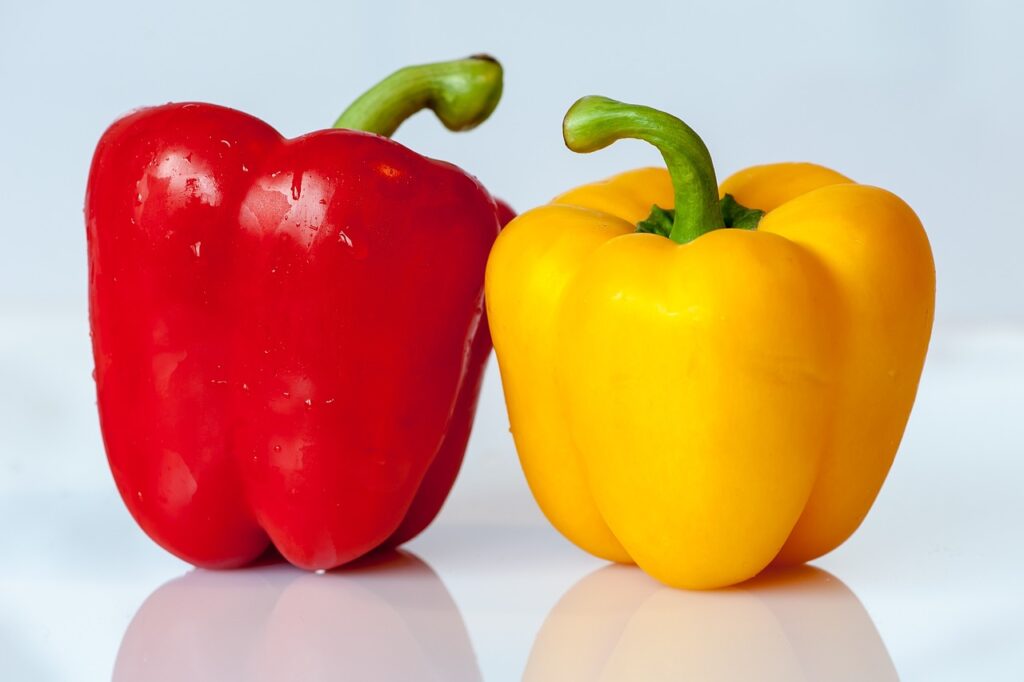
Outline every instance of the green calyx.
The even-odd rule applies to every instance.
[[[499,62],[488,55],[476,55],[465,59],[407,67],[395,72],[360,96],[338,118],[333,127],[364,131],[390,137],[407,118],[424,109],[431,109],[450,131],[463,131],[472,129],[488,118],[499,102],[503,87],[503,71]]]
[[[765,215],[765,211],[748,208],[738,203],[731,194],[727,194],[718,201],[723,221],[722,227],[747,230],[756,230],[761,218]],[[675,221],[675,210],[662,208],[654,204],[649,216],[637,224],[637,232],[655,234],[669,238]]]
[[[726,194],[720,201],[720,207],[725,227],[747,230],[756,230],[760,221],[765,214],[763,210],[746,207],[738,203],[731,194]]]
[[[651,215],[637,226],[638,231],[663,235],[680,244],[687,243],[712,230],[730,227],[754,230],[764,212],[740,206],[730,195],[719,200],[716,176],[709,152],[700,137],[685,123],[672,115],[646,106],[628,104],[602,97],[590,96],[579,99],[569,110],[563,122],[563,136],[568,149],[585,154],[601,149],[620,139],[633,138],[651,143],[661,152],[673,184],[675,206],[672,211],[653,206]]]

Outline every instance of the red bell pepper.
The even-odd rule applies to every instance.
[[[169,104],[137,111],[114,123],[98,142],[89,177],[85,209],[89,250],[89,304],[100,422],[109,462],[120,494],[142,529],[167,550],[200,567],[232,567],[249,563],[273,544],[291,563],[309,569],[333,568],[383,545],[395,545],[416,535],[434,518],[452,485],[466,446],[490,341],[482,310],[483,274],[488,252],[507,213],[475,179],[453,165],[425,158],[388,138],[405,118],[430,107],[450,130],[468,130],[486,119],[501,98],[502,72],[496,61],[482,57],[400,70],[358,99],[330,129],[286,140],[269,125],[244,113],[204,103]]]

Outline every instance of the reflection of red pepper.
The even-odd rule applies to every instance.
[[[166,549],[199,566],[226,567],[249,563],[272,542],[289,561],[312,570],[340,565],[384,544],[398,544],[424,529],[440,508],[460,465],[490,344],[481,306],[485,259],[499,228],[494,200],[474,179],[455,167],[420,156],[387,138],[413,112],[429,106],[453,130],[469,129],[488,117],[501,95],[501,67],[491,59],[470,59],[401,70],[356,101],[330,129],[287,141],[265,123],[239,112],[206,104],[174,104],[137,111],[115,123],[98,142],[85,199],[90,268],[90,312],[101,428],[115,481],[129,509],[144,530]]]
[[[335,679],[412,681],[427,680],[474,682],[481,678],[463,618],[441,578],[422,559],[404,551],[380,552],[322,576],[301,573],[285,566],[266,566],[232,573],[194,570],[161,586],[142,604],[123,636],[112,674],[114,682],[160,681],[221,682],[227,679],[262,681]]]

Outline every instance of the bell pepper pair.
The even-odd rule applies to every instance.
[[[646,140],[660,149],[667,168],[634,171],[574,190],[507,223],[514,215],[462,170],[418,155],[387,139],[411,113],[430,107],[450,130],[470,129],[491,114],[501,94],[501,68],[487,57],[402,69],[357,100],[330,129],[288,141],[258,119],[208,104],[178,104],[141,110],[114,124],[99,142],[90,176],[86,207],[90,260],[90,309],[101,423],[108,456],[122,498],[145,531],[164,547],[198,566],[227,567],[248,563],[272,545],[298,567],[327,569],[415,536],[437,515],[461,464],[493,333],[515,443],[530,487],[549,520],[571,541],[600,557],[636,564],[669,585],[697,588],[722,586],[750,578],[771,563],[799,563],[841,544],[862,520],[886,476],[911,408],[930,333],[934,300],[934,268],[926,236],[913,212],[895,196],[812,164],[780,164],[743,170],[718,187],[708,149],[684,123],[666,113],[601,98],[581,99],[566,115],[564,133],[569,148],[588,153],[624,137]]]

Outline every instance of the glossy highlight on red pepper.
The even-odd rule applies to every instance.
[[[109,461],[119,492],[142,529],[167,550],[198,566],[224,568],[248,564],[272,545],[293,564],[313,570],[336,567],[383,545],[396,545],[418,534],[434,518],[454,481],[465,450],[490,342],[482,304],[484,266],[501,221],[511,217],[472,176],[450,164],[424,157],[387,138],[407,116],[427,106],[452,130],[469,129],[489,116],[501,94],[501,66],[486,57],[402,69],[360,98],[333,128],[287,140],[261,120],[231,109],[202,103],[171,104],[139,110],[114,123],[99,140],[90,172],[85,208],[89,249],[89,302],[100,422]]]

